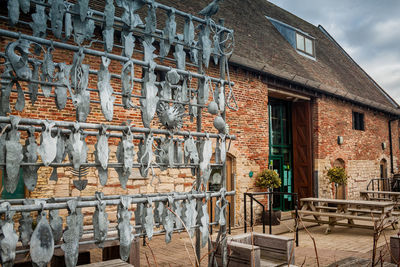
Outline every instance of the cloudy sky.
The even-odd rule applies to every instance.
[[[305,20],[317,26],[321,24],[350,55],[374,80],[400,104],[400,0],[336,0],[271,0],[269,1],[283,8]]]

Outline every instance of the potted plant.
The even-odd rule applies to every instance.
[[[266,169],[262,171],[256,176],[255,182],[255,186],[259,187],[261,189],[268,190],[268,192],[270,192],[275,188],[279,188],[281,185],[281,180],[278,173],[275,171],[270,169]],[[269,212],[265,213],[265,218],[264,216],[265,223],[274,225],[278,225],[280,223],[281,215],[281,211],[279,210],[271,210],[272,214],[272,218],[270,223],[269,216]],[[265,209],[268,210],[268,195],[266,195],[266,199],[265,203],[266,203]],[[272,194],[270,198],[271,202],[273,199]]]
[[[331,189],[332,189],[333,197],[335,197],[338,186],[345,185],[347,184],[347,181],[348,177],[344,168],[342,167],[334,167],[330,169],[329,169],[327,174],[329,181],[332,186]]]

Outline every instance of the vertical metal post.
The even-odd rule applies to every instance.
[[[265,209],[263,206],[262,214],[262,218],[263,230],[263,234],[265,234]]]
[[[296,193],[295,198],[296,196],[295,209],[295,218],[296,234],[296,245],[298,248],[299,244],[299,240],[298,229],[299,228],[298,225],[299,216],[298,213],[298,196]]]
[[[228,230],[228,234],[231,234],[231,204],[232,203],[228,202],[228,206],[229,210],[228,215],[228,228],[229,226]]]
[[[209,198],[210,212],[210,221],[213,222],[213,204],[212,197]],[[214,234],[213,233],[213,227],[211,224],[210,229],[210,235]]]
[[[222,226],[221,227],[221,242],[222,254],[221,252],[222,260],[222,267],[227,267],[228,263],[227,239],[226,234],[226,224]],[[225,80],[225,76],[226,66],[227,68],[225,60],[226,60],[224,55],[221,55],[220,60],[220,78],[224,80]],[[227,185],[226,176],[226,162],[224,162],[222,169],[221,178],[222,176],[222,187],[226,189],[226,183]],[[221,115],[225,122],[226,120],[226,108],[224,108],[224,110]],[[224,39],[224,34],[225,33],[221,32],[219,37],[220,41]],[[219,21],[219,25],[224,26],[224,19],[220,19]],[[220,47],[220,51],[224,52],[224,46],[223,43]],[[225,83],[222,87],[223,93],[225,97],[225,91]],[[224,210],[222,216],[226,216],[226,210]]]
[[[250,196],[250,218],[251,216],[250,221],[251,232],[253,229],[253,197],[252,195],[248,195]]]
[[[244,233],[247,233],[247,193],[244,193]]]
[[[269,234],[272,234],[272,198],[271,196],[272,192],[268,192],[268,197],[269,213]]]

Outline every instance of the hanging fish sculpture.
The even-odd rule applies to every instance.
[[[106,125],[102,124],[97,137],[97,142],[95,145],[95,162],[101,166],[97,166],[97,168],[99,176],[100,184],[103,186],[105,186],[107,182],[108,176],[108,166],[109,152],[110,152],[108,144],[107,127]]]
[[[145,30],[144,30],[146,34],[154,34],[157,28],[156,11],[157,7],[154,3],[154,1],[149,3],[148,12],[147,16],[145,19],[146,23],[145,24]]]
[[[207,196],[204,203],[202,203],[201,210],[200,228],[201,236],[201,243],[202,247],[205,247],[208,242],[209,236],[209,221],[208,208],[207,201],[208,203],[208,198]]]
[[[199,41],[200,47],[201,47],[203,52],[202,57],[203,63],[206,68],[208,68],[211,54],[211,47],[212,43],[209,37],[210,35],[210,27],[207,25],[200,25],[200,29],[201,29]]]
[[[149,168],[153,167],[152,166],[153,156],[153,146],[154,138],[152,134],[146,134],[144,138],[145,139],[140,140],[139,146],[138,157],[138,163],[141,165],[139,169],[142,177],[147,177]]]
[[[98,75],[98,81],[97,86],[99,91],[101,107],[102,112],[107,121],[112,121],[113,117],[113,107],[115,100],[115,96],[113,96],[114,91],[110,83],[111,75],[108,70],[108,67],[111,61],[108,57],[102,57],[100,68]],[[131,90],[129,90],[128,99],[130,105],[130,94]],[[124,93],[124,85],[122,90]],[[127,96],[123,96],[123,98]],[[133,85],[133,80],[132,83]],[[123,101],[124,102],[127,100]]]
[[[157,49],[152,45],[155,39],[147,36],[145,36],[143,42],[142,42],[144,53],[144,61],[150,64],[149,71],[150,71],[154,70],[154,66],[151,66],[155,64],[154,60],[156,57],[155,53],[153,52]]]
[[[205,105],[208,101],[210,89],[209,83],[210,85],[210,80],[207,76],[205,79],[199,79],[198,94],[198,98],[197,100],[198,104]]]
[[[0,163],[3,165],[0,165],[0,170],[4,173],[5,168],[4,164],[6,163],[6,141],[7,135],[4,133],[0,135]],[[9,127],[3,124],[2,126],[1,124],[1,129],[3,132],[4,128],[5,127]]]
[[[50,122],[47,120],[43,122],[44,126],[44,130],[42,131],[41,138],[41,143],[38,149],[38,152],[41,157],[42,161],[45,166],[49,166],[52,163],[56,156],[57,152],[57,143],[58,137],[52,137],[51,130],[54,126],[55,124],[54,122]]]
[[[195,142],[192,136],[190,136],[185,140],[184,145],[184,147],[185,163],[186,164],[190,163],[196,165],[199,163],[199,157]],[[192,173],[194,176],[193,172],[193,168],[192,171]]]
[[[181,44],[176,43],[175,48],[174,57],[177,63],[176,64],[177,68],[183,70],[185,70],[186,58],[186,53],[184,50],[184,46]],[[183,41],[183,35],[178,33],[177,38],[179,41]]]
[[[53,255],[54,251],[54,239],[51,228],[47,220],[45,212],[41,212],[41,217],[32,235],[30,242],[30,253],[31,259],[35,266],[40,267],[46,267],[48,263],[51,259]]]
[[[136,208],[134,212],[135,218],[135,230],[136,234],[142,234],[144,231],[144,204],[142,203],[137,203],[137,204]]]
[[[200,41],[196,41],[198,42],[194,42],[193,46],[191,47],[189,55],[190,55],[190,59],[193,64],[198,65],[199,56],[198,51],[199,53],[199,48],[198,48]]]
[[[131,198],[127,196],[121,196],[121,200],[118,206],[117,216],[118,224],[117,228],[120,242],[120,256],[122,260],[127,261],[129,257],[131,244],[134,238],[132,232],[134,227],[130,223],[131,218],[133,213],[129,210],[131,203]]]
[[[103,248],[105,240],[106,240],[109,222],[108,219],[108,215],[105,211],[106,207],[106,202],[101,199],[105,196],[100,192],[96,192],[96,197],[98,201],[93,216],[93,217],[94,239],[99,248]]]
[[[65,9],[64,26],[65,41],[69,39],[72,33],[73,28],[72,25],[72,17],[70,12],[69,12],[72,8],[72,4],[67,2],[64,2]]]
[[[168,203],[169,209],[165,209],[167,210],[163,213],[162,219],[163,217],[163,224],[165,232],[165,241],[167,244],[171,241],[174,228],[175,216],[171,211],[173,209],[174,203],[174,199],[172,196],[168,196]]]
[[[47,23],[48,17],[46,14],[45,10],[46,6],[40,4],[36,4],[36,13],[32,14],[32,17],[33,23],[30,23],[30,27],[32,28],[33,32],[33,36],[41,38],[45,38],[47,34]],[[40,1],[44,3],[44,1],[42,0]]]
[[[155,84],[156,76],[153,71],[154,70],[150,70],[145,73],[143,86],[142,89],[142,94],[145,98],[140,98],[140,106],[143,124],[145,128],[150,128],[150,124],[155,115],[159,98],[157,95],[158,89]]]
[[[70,161],[73,165],[73,168],[77,171],[79,171],[80,167],[82,164],[87,162],[87,153],[88,149],[85,140],[86,136],[81,133],[80,126],[78,122],[76,122],[69,137],[69,138],[66,143],[66,147],[68,155]]]
[[[11,26],[13,26],[18,22],[20,13],[20,7],[19,0],[8,0],[7,4],[8,14],[9,19]]]
[[[226,225],[226,208],[228,204],[228,203],[225,197],[226,191],[223,187],[220,191],[221,197],[216,201],[215,212],[215,220],[220,224],[218,225],[222,226]]]
[[[112,52],[112,51],[114,44],[114,28],[106,28],[108,29],[104,29],[102,32],[104,44],[104,50],[107,52]]]
[[[7,61],[11,65],[13,70],[18,78],[25,80],[31,80],[32,76],[32,71],[29,66],[28,61],[28,57],[30,54],[29,50],[30,48],[31,42],[25,39],[18,39],[17,41],[11,42],[6,46],[5,53]]]
[[[200,157],[200,170],[202,182],[204,186],[207,186],[208,182],[211,172],[211,167],[210,162],[212,155],[212,142],[208,137],[207,139],[202,141],[200,147],[200,152],[201,150]]]
[[[31,215],[31,212],[27,211],[29,212],[21,212],[21,217],[19,220],[19,224],[18,231],[20,235],[19,239],[21,242],[23,247],[24,246],[28,246],[33,232],[32,223],[33,223],[33,219]],[[33,203],[35,202],[30,199],[24,199],[23,203],[24,205],[28,205],[35,204]]]
[[[161,140],[157,140],[158,146],[156,150],[156,162],[159,163],[161,172],[162,171],[167,170],[169,166],[173,165],[173,144],[172,138],[166,138],[161,138]],[[172,155],[170,157],[169,153],[170,154]],[[168,151],[172,150],[171,151],[171,152]]]
[[[34,105],[37,99],[38,87],[39,89],[38,83],[34,82],[30,82],[28,85],[28,87],[30,99],[32,106]],[[32,72],[32,80],[39,81],[39,68],[42,63],[35,59],[31,59],[33,60],[31,63],[33,69]]]
[[[172,9],[168,12],[168,17],[166,21],[165,26],[163,30],[162,38],[160,44],[160,56],[162,57],[166,57],[169,53],[170,48],[173,43],[174,43],[175,39],[176,32],[175,11],[176,10]]]
[[[185,114],[185,108],[182,104],[178,104],[176,103],[172,105],[170,105],[166,102],[161,102],[161,100],[158,104],[157,109],[157,115],[159,119],[161,124],[167,129],[173,132],[177,131],[182,128],[183,124],[183,117]]]
[[[133,54],[133,52],[135,45],[135,37],[134,37],[132,32],[124,33],[124,31],[121,35],[121,36],[123,47],[122,55],[126,57],[131,58]]]
[[[185,18],[184,31],[184,43],[188,46],[189,46],[193,45],[195,36],[195,31],[194,26],[191,15],[189,15],[189,16]]]
[[[56,151],[56,155],[53,161],[53,163],[61,163],[63,162],[65,158],[67,153],[66,148],[66,136],[61,133],[61,128],[58,128],[57,134]],[[53,167],[53,169],[52,173],[49,180],[58,181],[57,167]]]
[[[121,8],[123,8],[123,12],[121,18],[124,24],[124,28],[128,31],[131,31],[139,25],[143,24],[143,23],[138,14],[135,14],[135,12],[144,6],[146,2],[145,0],[116,0],[117,6]]]
[[[152,202],[151,198],[148,198],[148,201],[145,208],[144,226],[147,238],[149,239],[147,240],[151,240],[153,236],[154,230],[153,231],[154,226],[153,213]]]
[[[56,103],[57,108],[60,110],[64,109],[66,105],[68,97],[67,94],[67,90],[70,91],[70,81],[69,83],[70,74],[72,66],[68,65],[63,62],[57,64],[58,70],[58,71],[55,76],[55,80],[58,84],[60,84],[55,87]]]
[[[163,202],[159,201],[157,201],[156,203],[155,201],[154,218],[154,223],[159,227],[161,227],[162,223],[162,221],[163,215],[165,211]]]
[[[27,14],[30,10],[30,0],[19,0],[20,9],[21,9],[24,14]]]
[[[131,101],[131,96],[134,85],[133,78],[134,80],[134,66],[132,61],[128,61],[123,65],[122,70],[121,76],[122,88],[122,103],[125,109],[129,109],[134,106]]]
[[[107,52],[111,52],[113,47],[114,39],[114,27],[113,29],[114,20],[115,8],[113,4],[113,0],[106,0],[106,3],[104,11],[104,15],[103,36],[103,40],[105,45],[105,49]]]
[[[49,14],[49,18],[51,22],[51,29],[53,33],[56,38],[61,39],[61,35],[62,33],[65,10],[64,0],[52,0]]]
[[[2,208],[6,208],[7,210],[5,214],[5,219],[0,221],[0,260],[3,267],[10,267],[14,266],[14,262],[16,254],[15,252],[18,240],[18,236],[14,228],[13,217],[16,211],[10,211],[11,204],[7,202],[3,202],[0,206]]]
[[[220,163],[225,163],[226,159],[226,136],[225,134],[221,134],[219,135],[221,140],[220,145],[220,149],[219,147],[220,153]]]
[[[20,112],[23,111],[25,104],[25,99],[23,90],[19,82],[15,82],[17,89],[17,93],[18,95],[16,103],[14,108],[16,108],[14,109]]]
[[[1,95],[0,100],[0,113],[2,116],[6,116],[7,114],[11,112],[10,101],[10,96],[12,88],[14,84],[14,83],[10,74],[12,70],[11,71],[11,66],[7,65],[5,71],[1,74],[0,79],[1,77],[0,84],[0,91]]]
[[[61,216],[59,216],[59,211],[55,209],[56,210],[50,210],[49,213],[49,223],[52,231],[54,242],[56,243],[60,241],[63,234],[63,220]]]
[[[69,214],[66,220],[67,221],[67,225],[66,229],[63,234],[63,239],[64,243],[61,245],[61,249],[65,252],[65,263],[67,267],[76,267],[79,253],[79,240],[82,234],[80,229],[83,228],[83,216],[77,208],[77,200],[73,199],[68,201],[67,203]]]
[[[183,163],[183,153],[182,144],[181,140],[179,140],[174,142],[174,165],[179,165]]]
[[[197,98],[195,93],[193,97],[190,101],[189,109],[189,113],[191,121],[193,121],[193,118],[197,118],[198,112],[197,105],[198,103]]]
[[[35,132],[35,128],[31,126],[28,130],[28,137],[26,140],[24,148],[24,162],[29,163],[36,163],[38,159],[38,155],[37,154],[38,150],[38,146],[36,143]],[[29,191],[33,191],[35,188],[37,183],[38,175],[37,170],[38,172],[39,166],[24,166],[22,167],[23,171],[23,175],[24,183],[26,187]]]
[[[116,167],[115,169],[118,174],[120,182],[121,185],[123,189],[126,189],[126,185],[129,177],[130,177],[132,171],[133,163],[133,159],[135,154],[133,140],[133,136],[129,125],[128,129],[128,130],[123,132],[123,136],[117,148],[117,152],[116,153],[118,162],[122,164],[124,166],[120,167]]]
[[[6,174],[4,177],[4,182],[5,182],[4,186],[7,192],[14,193],[18,184],[19,178],[20,169],[20,165],[23,159],[23,148],[20,142],[20,134],[17,129],[19,122],[21,118],[16,116],[10,116],[11,124],[11,131],[7,135],[7,140],[5,144],[6,148]]]
[[[49,47],[44,55],[43,63],[41,66],[42,75],[41,76],[41,81],[46,82],[53,82],[54,77],[55,65],[53,61],[52,51],[55,49],[51,47]],[[50,97],[52,86],[43,84],[41,85],[42,91],[45,97]]]
[[[88,6],[85,4],[89,0],[81,0],[71,8],[75,15],[72,15],[72,21],[74,33],[74,42],[80,47],[85,40],[90,40],[93,36],[95,27],[94,20],[91,19],[92,15],[92,11],[89,12]],[[86,12],[84,11],[86,8]]]

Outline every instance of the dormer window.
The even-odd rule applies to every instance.
[[[296,32],[296,46],[297,50],[306,54],[310,56],[315,57],[314,46],[314,40],[313,40],[302,34],[298,32]]]

